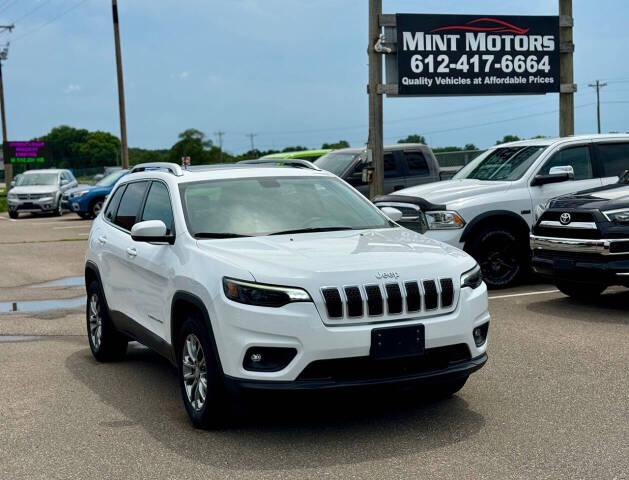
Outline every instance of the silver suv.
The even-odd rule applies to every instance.
[[[14,219],[18,217],[20,211],[33,212],[47,212],[60,216],[63,212],[61,201],[62,193],[68,189],[78,186],[78,182],[69,170],[55,169],[27,170],[16,182],[14,187],[8,192],[7,199],[9,210],[9,216]]]

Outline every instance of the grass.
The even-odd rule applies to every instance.
[[[4,187],[0,187],[0,212],[6,212],[8,208],[7,207],[6,189]]]

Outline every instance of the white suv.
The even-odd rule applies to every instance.
[[[629,134],[612,134],[536,139],[514,142],[495,146],[461,169],[451,180],[408,188],[373,200],[379,207],[396,207],[404,212],[401,225],[469,252],[480,263],[484,280],[490,287],[505,287],[513,284],[530,266],[529,234],[531,228],[550,199],[562,195],[615,183],[622,172],[629,169]]]
[[[286,166],[250,165],[213,167],[189,172],[174,164],[142,164],[120,180],[91,229],[86,257],[87,325],[90,348],[99,361],[122,358],[129,340],[136,340],[159,352],[177,366],[185,407],[195,427],[212,427],[225,421],[230,394],[249,389],[300,390],[402,383],[429,383],[432,394],[449,395],[460,389],[472,372],[482,367],[487,359],[486,351],[489,320],[487,292],[477,263],[466,253],[398,226],[347,183],[307,162],[289,162]]]

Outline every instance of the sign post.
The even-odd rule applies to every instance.
[[[369,0],[369,27],[368,42],[369,76],[368,92],[369,98],[369,122],[368,153],[369,169],[372,173],[370,177],[370,195],[371,199],[383,193],[384,175],[383,144],[383,103],[382,94],[379,90],[382,83],[382,55],[376,49],[381,33],[380,18],[382,10],[382,0]]]

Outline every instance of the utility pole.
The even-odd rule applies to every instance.
[[[598,132],[600,135],[601,131],[600,107],[600,89],[605,86],[607,86],[607,83],[602,83],[598,80],[597,79],[595,84],[589,84],[589,88],[590,87],[596,88],[597,104],[597,118]]]
[[[560,84],[559,107],[560,111],[559,128],[559,133],[561,137],[574,135],[574,94],[577,88],[574,82],[573,59],[574,48],[573,37],[573,26],[574,22],[573,15],[572,0],[559,0],[560,44]]]
[[[249,137],[251,145],[251,151],[255,150],[254,145],[254,137],[258,136],[256,135],[258,134],[251,133],[250,134],[246,134],[247,137]]]
[[[369,118],[368,157],[371,161],[371,166],[373,170],[373,177],[370,186],[370,199],[383,193],[384,174],[383,155],[383,103],[382,94],[377,91],[382,82],[382,54],[375,51],[374,47],[381,34],[380,17],[382,10],[382,0],[369,0],[369,15],[368,44],[369,82],[368,86],[369,106]]]
[[[0,52],[0,113],[2,125],[3,157],[5,173],[6,192],[11,188],[11,184],[13,177],[13,169],[9,159],[3,153],[8,151],[5,107],[4,94],[4,80],[2,72],[2,64],[8,57],[8,43]],[[9,32],[15,27],[12,25],[0,25],[0,31],[4,31],[8,30]]]
[[[117,0],[112,0],[112,7],[114,34],[117,71],[117,76],[118,88],[120,121],[121,141],[121,146],[122,168],[125,169],[129,168],[126,122],[124,91],[121,52],[119,30],[118,12],[117,5]]]
[[[220,159],[222,163],[223,155],[223,136],[224,136],[226,132],[222,131],[219,131],[215,132],[215,134],[218,138],[219,147],[220,151]]]

